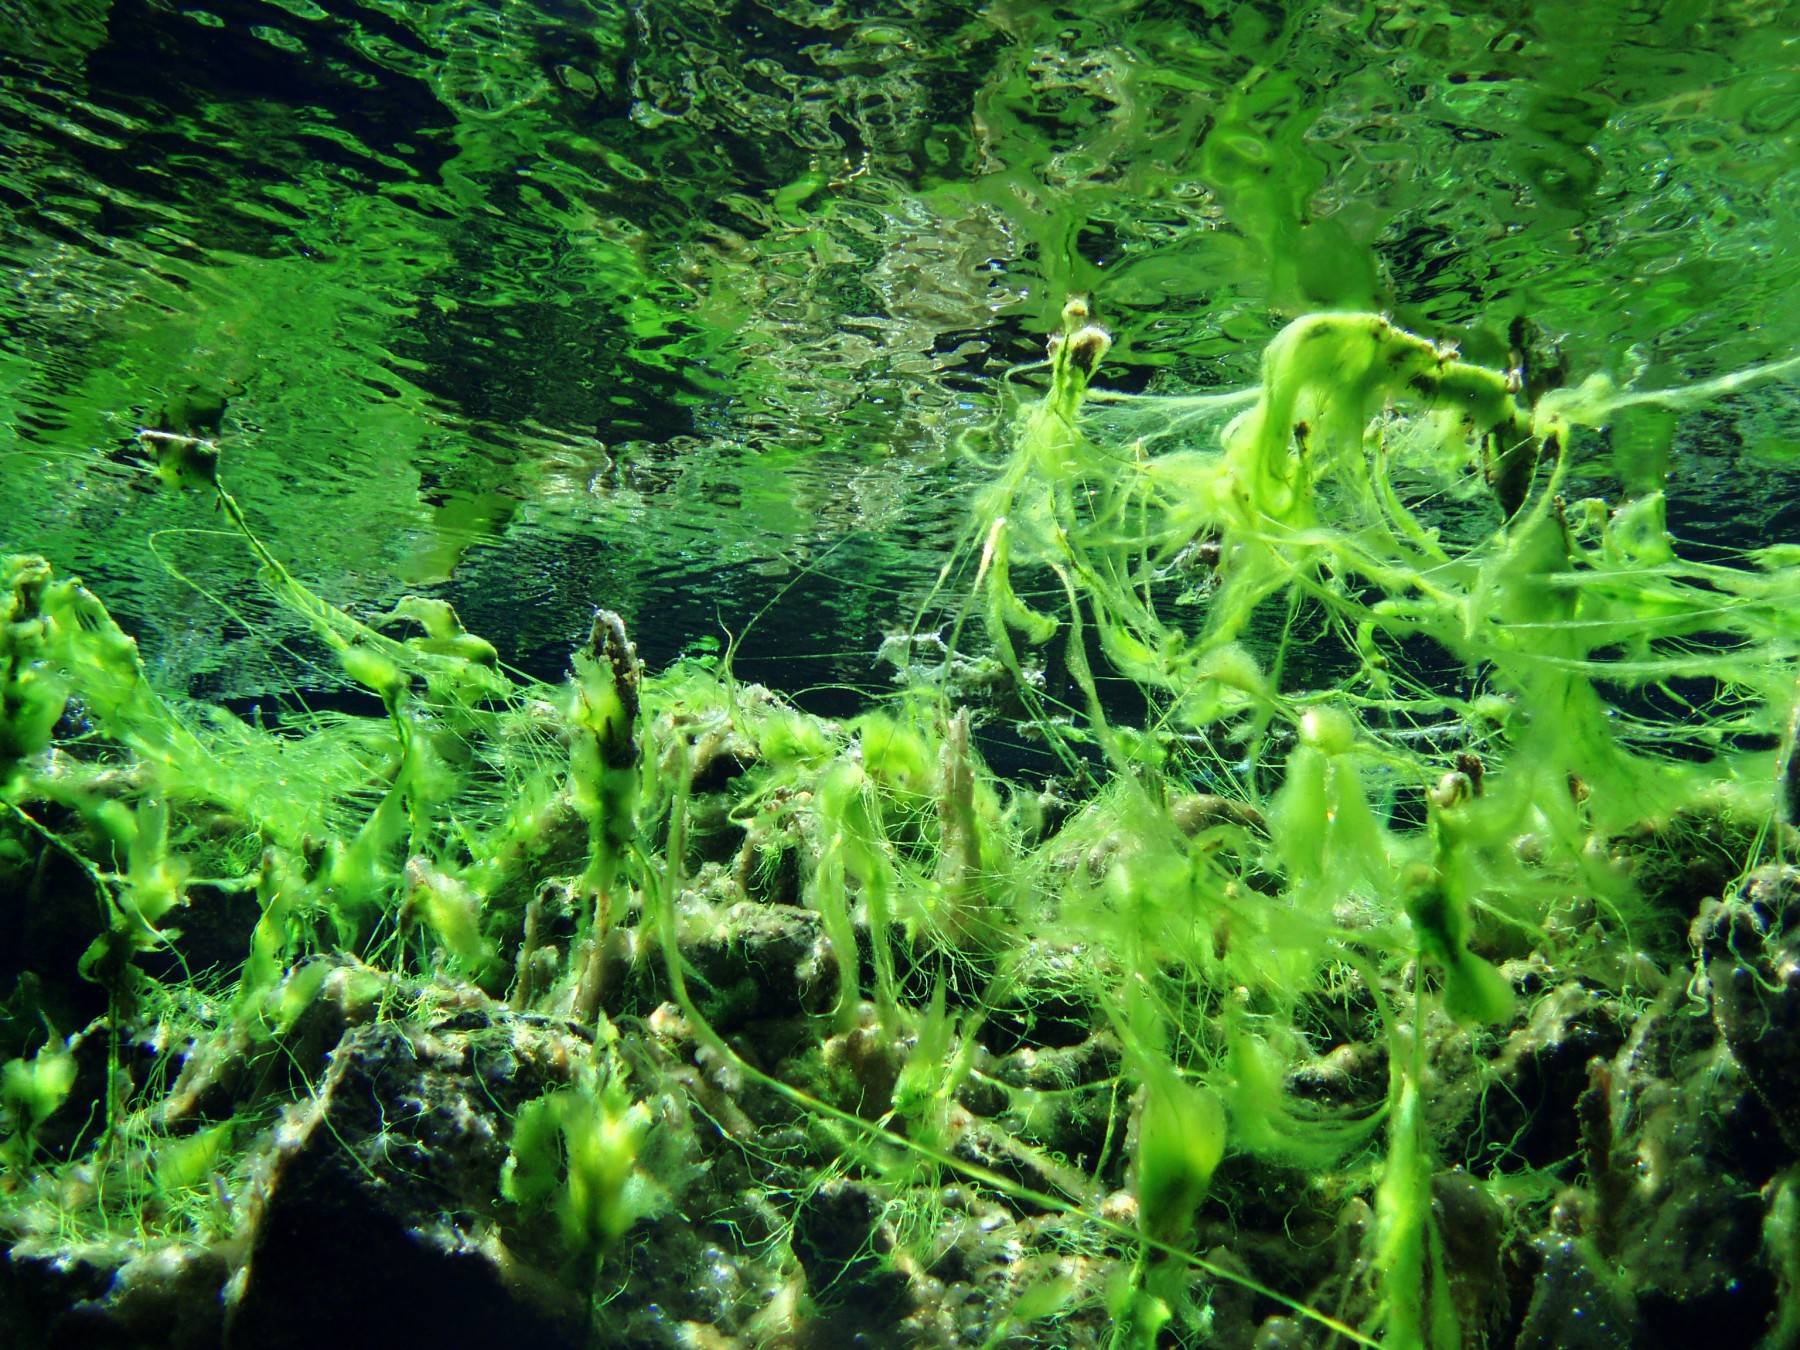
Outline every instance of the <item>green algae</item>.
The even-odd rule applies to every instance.
[[[1529,400],[1518,374],[1478,367],[1371,314],[1297,319],[1267,349],[1259,390],[1195,401],[1101,398],[1088,388],[1110,344],[1085,302],[1071,301],[1048,361],[1048,384],[998,436],[1002,457],[919,627],[948,604],[944,668],[985,641],[1013,678],[1030,726],[1070,768],[1061,820],[985,767],[943,677],[845,723],[812,719],[704,661],[645,674],[617,616],[601,611],[560,686],[514,674],[442,604],[411,598],[364,622],[303,586],[252,530],[215,443],[161,432],[145,436],[146,468],[217,503],[276,597],[380,706],[262,729],[156,692],[129,638],[88,590],[32,557],[6,563],[4,793],[20,846],[74,858],[100,916],[75,967],[35,972],[75,1005],[83,980],[101,989],[110,1051],[87,1129],[40,1157],[44,1123],[76,1111],[71,1053],[24,1008],[7,1021],[6,1103],[15,1205],[37,1203],[90,1154],[119,1177],[65,1220],[102,1230],[230,1165],[233,1131],[172,1134],[165,1082],[128,1073],[117,1040],[148,1006],[191,1025],[204,990],[252,1042],[290,1034],[339,958],[363,973],[380,1017],[404,1025],[421,990],[462,987],[603,1033],[623,1008],[619,973],[655,967],[706,1060],[774,1093],[817,1128],[817,1168],[879,1179],[900,1206],[926,1206],[925,1179],[958,1176],[1022,1210],[1068,1214],[1118,1263],[1105,1299],[1119,1345],[1204,1335],[1213,1290],[1236,1283],[1361,1343],[1448,1347],[1466,1339],[1432,1187],[1456,1146],[1432,1127],[1452,1048],[1512,1027],[1528,1008],[1517,957],[1642,998],[1642,978],[1607,957],[1619,945],[1670,960],[1682,916],[1659,911],[1620,841],[1633,829],[1694,817],[1741,823],[1740,873],[1790,850],[1776,822],[1778,766],[1791,723],[1800,580],[1778,548],[1733,566],[1684,562],[1653,491],[1616,504],[1562,495],[1583,429],[1645,402],[1679,407],[1791,372],[1789,362],[1698,389],[1640,393],[1587,385]],[[553,1212],[572,1260],[599,1262],[669,1184],[640,1159],[659,1072],[621,1065],[601,1033],[592,1065],[517,1116],[505,1192],[516,1205]],[[687,956],[706,924],[702,885],[747,901],[786,857],[823,947],[800,1077],[753,1062],[711,1024],[731,1006]],[[1324,1310],[1193,1248],[1196,1216],[1249,1198],[1220,1166],[1238,1154],[1373,1206],[1366,1288]],[[1061,1106],[981,1070],[989,1023],[1071,1006],[1119,1045],[1101,1155],[1079,1164],[1057,1155]],[[241,954],[205,978],[186,968],[182,928],[210,876],[254,914]],[[1293,1077],[1345,1042],[1379,1049],[1386,1089],[1334,1108],[1295,1095]],[[1451,539],[1399,495],[1418,478],[1486,498],[1486,531]],[[697,854],[701,804],[717,796],[743,839],[729,875]],[[1636,697],[1705,670],[1715,691],[1690,717],[1658,717]],[[1219,442],[1152,451],[1172,428],[1209,418]],[[977,1082],[1004,1099],[995,1130],[958,1104]],[[1072,702],[1057,709],[1032,664],[1059,659]],[[1100,681],[1129,681],[1146,713],[1127,723]],[[1558,921],[1580,899],[1597,917],[1585,930]],[[1203,604],[1177,604],[1200,568]]]
[[[1794,455],[1779,403],[1735,397],[1794,341],[1792,280],[1790,92],[1780,7],[1426,6],[940,6],[881,18],[772,1],[735,7],[295,6],[106,23],[85,6],[0,20],[0,253],[21,283],[2,300],[0,453],[17,552],[0,652],[0,881],[30,909],[29,971],[1,1017],[9,1220],[85,1234],[242,1236],[229,1204],[296,1081],[197,1112],[183,1079],[219,1045],[289,1063],[333,990],[409,1034],[425,1008],[482,995],[573,1027],[684,1003],[699,1067],[596,1058],[514,1126],[518,1206],[548,1221],[572,1263],[619,1275],[617,1229],[672,1168],[593,1134],[630,1134],[654,1093],[688,1091],[727,1151],[763,1147],[730,1111],[765,1090],[805,1122],[792,1167],[756,1153],[776,1211],[843,1177],[879,1185],[905,1242],[874,1265],[930,1272],[955,1208],[932,1188],[955,1177],[1042,1228],[993,1343],[1068,1340],[1109,1312],[1123,1340],[1228,1342],[1233,1280],[1246,1277],[1398,1344],[1486,1335],[1440,1205],[1451,1166],[1509,1219],[1617,1255],[1556,1188],[1616,1189],[1585,1104],[1581,1156],[1535,1154],[1517,1122],[1466,1139],[1452,1102],[1513,1091],[1502,1056],[1571,984],[1634,1008],[1684,976],[1686,920],[1757,861],[1791,859],[1795,815],[1794,546],[1775,543],[1776,491],[1701,553],[1669,537],[1665,477],[1751,476]],[[855,712],[822,721],[747,683],[758,645],[811,663],[781,682],[856,685]],[[723,621],[734,653],[636,676],[610,623],[560,669],[595,600],[617,609],[655,666]],[[1796,1325],[1792,1176],[1772,1186],[1763,1237],[1784,1298],[1770,1345]],[[791,983],[807,1050],[783,1057],[732,1024]],[[864,648],[899,618],[905,689],[871,710]],[[775,1344],[846,1291],[787,1279],[764,1333]],[[1043,370],[1020,370],[1072,289],[1096,294]],[[934,574],[974,500],[974,521],[916,620],[899,597]],[[457,608],[538,678],[512,672],[430,587],[454,573]],[[778,584],[811,625],[744,624]],[[1056,768],[1048,786],[995,770],[1022,743]],[[799,949],[757,946],[757,926],[799,915]],[[1169,1114],[1201,1121],[1193,1153],[1165,1148]],[[1233,394],[1113,395],[1254,378]],[[153,450],[180,496],[140,494]]]

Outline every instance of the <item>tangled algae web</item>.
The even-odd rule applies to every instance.
[[[1601,377],[1527,402],[1524,371],[1488,371],[1371,313],[1318,314],[1292,322],[1266,350],[1259,390],[1175,399],[1088,393],[1109,339],[1075,300],[1050,351],[1050,392],[1019,415],[1008,461],[977,505],[972,597],[955,618],[978,616],[995,651],[1056,741],[1089,740],[1103,752],[1112,818],[1187,827],[1188,844],[1111,868],[1103,916],[1068,921],[1124,948],[1123,966],[1156,990],[1151,1045],[1193,1036],[1188,1063],[1225,1098],[1235,1147],[1323,1166],[1339,1157],[1356,1124],[1302,1120],[1273,1087],[1292,1062],[1307,995],[1346,962],[1377,992],[1388,985],[1370,963],[1416,961],[1432,973],[1442,1011],[1464,1025],[1505,1024],[1516,1010],[1511,985],[1484,956],[1552,948],[1545,920],[1574,893],[1588,896],[1607,917],[1594,951],[1554,953],[1577,968],[1601,946],[1668,941],[1681,916],[1656,912],[1606,842],[1690,812],[1743,819],[1762,837],[1779,801],[1791,823],[1796,610],[1800,581],[1791,544],[1749,550],[1738,568],[1687,562],[1676,553],[1657,490],[1616,505],[1561,495],[1578,433],[1640,403],[1682,409],[1800,369],[1795,358],[1682,390],[1621,392]],[[1414,979],[1411,1020],[1383,1006],[1391,1053],[1386,1162],[1377,1196],[1379,1324],[1393,1344],[1457,1343],[1438,1239],[1423,1216],[1433,1150],[1419,1102],[1426,1085],[1426,981]],[[1024,653],[1059,639],[1074,717],[1047,706]],[[1485,524],[1458,536],[1429,524],[1416,502],[1483,497]],[[1100,682],[1121,675],[1147,697],[1144,725],[1111,725]],[[1245,826],[1279,882],[1216,864]],[[1229,997],[1204,1033],[1193,1015],[1195,987]],[[1048,601],[1028,604],[1015,578],[1023,569]],[[1218,425],[1218,447],[1195,448],[1194,431]],[[1306,679],[1335,651],[1338,677]],[[1247,639],[1272,608],[1279,626]],[[1220,795],[1178,799],[1201,783]]]
[[[1430,1188],[1450,1149],[1428,1107],[1443,1043],[1503,1031],[1522,1014],[1511,962],[1543,960],[1630,994],[1642,971],[1617,951],[1672,951],[1680,919],[1660,911],[1618,841],[1702,818],[1743,825],[1742,869],[1787,846],[1800,550],[1771,544],[1730,565],[1684,560],[1666,531],[1660,492],[1613,504],[1562,495],[1583,434],[1634,402],[1683,408],[1796,372],[1792,360],[1679,391],[1621,392],[1599,381],[1531,396],[1526,372],[1486,370],[1371,313],[1296,319],[1268,347],[1257,390],[1187,397],[1122,396],[1088,389],[1110,340],[1076,299],[1051,345],[1048,387],[999,432],[993,478],[913,631],[942,620],[944,666],[859,718],[822,722],[704,662],[646,675],[617,616],[602,611],[560,685],[518,676],[442,602],[415,597],[363,621],[309,591],[256,537],[209,441],[147,431],[147,460],[167,482],[211,497],[261,565],[262,580],[380,704],[381,715],[311,714],[268,729],[157,691],[101,600],[36,557],[8,559],[0,660],[0,797],[9,812],[8,866],[46,849],[77,864],[99,916],[77,971],[39,970],[38,1002],[7,1017],[7,1154],[18,1176],[49,1178],[78,1164],[111,1179],[82,1207],[52,1180],[19,1184],[60,1206],[58,1223],[106,1225],[148,1191],[165,1226],[206,1207],[167,1205],[248,1150],[251,1117],[214,1120],[197,1103],[206,1056],[136,1083],[120,1064],[120,1031],[150,1014],[246,1055],[276,1043],[327,981],[402,1022],[449,990],[605,1032],[623,1014],[621,969],[656,964],[702,1061],[731,1083],[758,1082],[819,1127],[825,1171],[856,1170],[889,1187],[895,1214],[933,1207],[931,1179],[957,1175],[1019,1211],[1062,1213],[1071,1254],[1108,1255],[1108,1279],[1048,1278],[998,1325],[1103,1314],[1120,1345],[1204,1335],[1215,1287],[1237,1283],[1360,1344],[1454,1346],[1461,1320]],[[553,1207],[566,1245],[594,1267],[677,1179],[646,1128],[652,1072],[596,1034],[593,1063],[518,1117],[504,1192],[519,1207]],[[1217,1171],[1241,1154],[1371,1197],[1371,1237],[1329,1311],[1196,1250]],[[774,1072],[713,1027],[726,1004],[687,961],[693,940],[786,865],[820,937],[813,1054]],[[1058,1008],[1116,1046],[1118,1073],[1059,1093],[986,1074],[989,1030]],[[954,673],[983,662],[1068,771],[1055,791],[1001,780],[982,763]],[[76,1089],[68,1030],[87,1003],[99,993],[110,1064],[91,1129],[53,1156],[39,1137]],[[1351,1040],[1383,1047],[1386,1089],[1336,1107],[1292,1091],[1292,1075]],[[255,914],[242,956],[194,971],[180,930],[202,884]],[[1062,1157],[1045,1117],[1079,1108],[1105,1117],[1097,1155]],[[1004,1105],[982,1117],[959,1095],[976,1082]],[[731,837],[731,865],[702,860]],[[1557,921],[1585,904],[1594,924]]]

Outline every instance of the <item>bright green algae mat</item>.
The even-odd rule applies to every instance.
[[[1783,884],[1800,794],[1793,753],[1799,609],[1794,25],[1780,7],[1548,7],[1477,16],[1424,8],[672,6],[292,5],[242,9],[110,5],[8,17],[0,46],[1,482],[0,787],[9,878],[65,874],[81,941],[7,990],[3,1096],[13,1231],[136,1241],[220,1239],[278,1100],[206,1110],[175,1058],[134,1077],[116,1041],[147,1019],[223,1054],[281,1056],[309,1006],[411,1028],[451,1006],[582,1029],[594,1052],[509,1121],[501,1225],[586,1299],[607,1287],[622,1243],[680,1216],[703,1147],[755,1151],[754,1130],[673,1108],[697,1079],[646,1068],[645,1037],[673,1038],[732,1097],[753,1088],[804,1125],[787,1198],[851,1179],[883,1195],[904,1262],[928,1262],[948,1183],[1061,1226],[974,1343],[1204,1344],[1234,1290],[1299,1328],[1407,1347],[1486,1343],[1442,1179],[1468,1177],[1516,1222],[1602,1250],[1611,1176],[1587,1111],[1563,1156],[1537,1161],[1450,1116],[1564,989],[1587,990],[1625,1024],[1690,999],[1758,1073],[1707,980],[1728,980],[1722,915]],[[811,925],[803,1049],[770,1064],[721,1032],[748,996],[701,977],[696,952],[766,901]],[[1299,1250],[1228,1261],[1200,1244],[1259,1197],[1262,1175],[1301,1212],[1361,1209],[1360,1247],[1326,1280]],[[1757,1186],[1769,1345],[1800,1326],[1792,1157]],[[807,1288],[788,1236],[763,1243],[766,1309],[734,1330],[783,1345],[846,1292]],[[1060,1050],[1042,1016],[1112,1047],[1108,1075],[1047,1090],[999,1078],[993,1044]],[[182,934],[201,891],[239,906],[242,950],[194,970]],[[104,1080],[78,1086],[72,1018],[99,1013]],[[1308,1095],[1333,1051],[1364,1054],[1362,1090]],[[1064,1156],[1068,1115],[1099,1121],[1096,1152]],[[634,1006],[622,969],[652,972],[662,1010]],[[1619,1261],[1606,1296],[1642,1293]],[[1800,1128],[1766,1101],[1790,1155]],[[1681,889],[1703,853],[1713,890]]]

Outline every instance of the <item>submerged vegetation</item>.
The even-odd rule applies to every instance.
[[[63,1252],[110,1273],[114,1312],[196,1345],[219,1332],[170,1320],[181,1289],[246,1340],[271,1317],[283,1229],[355,1209],[319,1189],[368,1187],[416,1241],[492,1265],[497,1285],[573,1344],[830,1345],[858,1332],[918,1345],[1468,1345],[1623,1344],[1654,1310],[1687,1309],[1782,1345],[1800,1319],[1800,1106],[1785,1083],[1796,697],[1800,554],[1774,543],[1729,562],[1684,559],[1653,484],[1615,502],[1564,495],[1598,428],[1633,406],[1681,410],[1793,372],[1793,361],[1691,388],[1535,387],[1533,369],[1488,370],[1373,313],[1310,314],[1270,343],[1255,390],[1160,398],[1089,389],[1111,339],[1077,298],[1018,411],[973,451],[990,471],[966,533],[910,627],[889,637],[902,687],[856,717],[825,721],[733,676],[729,653],[645,671],[618,615],[601,610],[560,685],[518,675],[442,601],[416,597],[361,619],[314,593],[266,548],[229,488],[230,443],[147,430],[142,468],[215,508],[260,564],[262,581],[338,668],[334,705],[265,722],[159,692],[101,598],[36,556],[6,560],[0,648],[0,852],[24,974],[5,1016],[3,1223],[15,1260]],[[1677,1287],[1633,1253],[1647,1214],[1716,1216],[1690,1162],[1733,1197]],[[1044,783],[990,771],[983,737],[1033,738],[1060,764]]]

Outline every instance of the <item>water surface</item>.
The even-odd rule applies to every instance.
[[[1022,388],[1006,372],[1037,357],[1067,293],[1085,291],[1117,337],[1101,383],[1174,392],[1248,383],[1264,340],[1297,312],[1370,306],[1502,364],[1523,337],[1543,366],[1659,384],[1706,377],[1800,348],[1800,28],[1785,4],[1437,4],[889,4],[218,0],[0,4],[0,382],[0,548],[41,550],[100,589],[171,685],[248,700],[307,680],[241,554],[198,500],[150,491],[136,435],[145,426],[217,437],[230,482],[271,547],[328,597],[373,614],[406,589],[447,595],[516,662],[555,676],[595,603],[625,611],[651,660],[742,635],[742,671],[838,707],[834,689],[882,685],[871,658],[885,628],[907,617],[962,525],[994,424]],[[1800,534],[1800,420],[1780,390],[1683,419],[1644,415],[1584,448],[1594,490],[1672,479],[1676,527],[1721,549]]]

